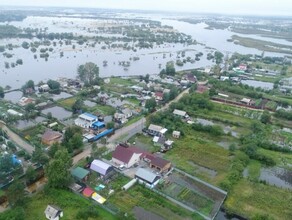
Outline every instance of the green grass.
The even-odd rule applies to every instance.
[[[131,86],[135,84],[131,79],[123,79],[119,77],[114,77],[110,78],[110,84],[118,85],[127,86]]]
[[[118,207],[122,211],[127,213],[131,215],[134,207],[139,206],[162,217],[166,219],[179,219],[177,220],[191,219],[192,213],[186,210],[175,204],[163,197],[139,184],[137,184],[131,188],[127,191],[119,191],[113,196],[109,198],[109,201]]]
[[[287,153],[277,152],[260,148],[258,151],[264,155],[267,156],[272,157],[276,162],[278,166],[286,166],[288,164],[292,164],[292,154]]]
[[[72,98],[65,99],[58,101],[59,106],[60,106],[66,109],[71,111],[72,110],[72,106],[73,106],[77,99],[76,97],[70,97]]]
[[[100,104],[97,105],[89,110],[93,111],[91,112],[96,112],[100,113],[104,115],[113,115],[115,113],[116,109],[110,106],[106,105],[98,105]]]
[[[144,115],[140,115],[138,116],[132,117],[128,122],[123,125],[125,127],[130,125],[138,121],[144,117]]]
[[[259,178],[260,174],[261,165],[260,162],[253,160],[251,160],[248,165],[248,167],[247,165],[249,179],[254,182],[257,182]]]
[[[70,220],[75,219],[78,212],[87,207],[92,205],[92,202],[84,198],[69,191],[63,190],[51,190],[47,193],[41,192],[32,197],[28,203],[26,207],[24,207],[25,214],[24,219],[27,220],[34,220],[38,219],[39,220],[46,219],[44,213],[45,210],[48,204],[52,204],[58,206],[63,210],[64,214],[63,220]],[[97,209],[99,216],[98,220],[113,220],[117,219],[117,218],[103,209],[97,205],[94,205],[95,209]],[[1,213],[0,218],[1,220]]]
[[[211,136],[207,134],[199,132],[192,131],[191,133],[175,142],[173,149],[166,154],[166,158],[173,162],[177,167],[193,175],[198,175],[195,168],[191,163],[214,170],[218,173],[215,178],[208,178],[208,175],[203,175],[199,177],[214,184],[218,184],[224,177],[229,168],[230,164],[229,152],[216,144],[216,140]]]
[[[135,98],[126,98],[125,100],[135,105],[135,106],[139,106],[140,102],[140,101]]]
[[[235,186],[229,194],[227,199],[225,205],[228,211],[235,212],[250,219],[257,214],[263,214],[267,213],[272,217],[277,220],[277,219],[286,220],[291,219],[292,213],[291,204],[292,200],[292,196],[291,191],[286,190],[282,189],[272,186],[256,183],[249,182],[248,180],[243,179]]]

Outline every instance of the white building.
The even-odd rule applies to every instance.
[[[62,216],[63,218],[63,211],[57,207],[52,205],[48,205],[44,213],[45,213],[46,218],[50,220],[59,220]]]
[[[84,114],[79,115],[77,119],[74,121],[77,126],[84,128],[90,128],[94,122],[98,121],[98,118],[97,117],[93,115],[88,113],[84,113]]]

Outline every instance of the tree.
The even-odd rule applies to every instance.
[[[265,124],[267,124],[271,123],[271,116],[269,112],[265,110],[261,116],[260,121]]]
[[[79,127],[75,126],[71,126],[67,128],[65,132],[64,137],[62,144],[67,148],[69,152],[71,152],[75,149],[79,149],[83,147],[82,129]]]
[[[55,154],[61,147],[59,143],[55,143],[49,148],[48,155],[52,158],[53,158]]]
[[[145,107],[147,109],[151,112],[153,112],[155,109],[157,105],[156,100],[154,98],[150,98],[152,99],[146,100]]]
[[[169,100],[171,100],[175,99],[178,94],[178,90],[177,87],[173,87],[170,89],[169,96]]]
[[[52,80],[48,80],[48,81],[47,83],[50,88],[52,93],[60,93],[61,86],[59,82]]]
[[[72,109],[73,113],[75,113],[81,110],[84,104],[82,100],[81,99],[77,99],[73,105],[72,104]]]
[[[209,92],[209,96],[212,97],[218,94],[217,93],[217,92],[215,88],[213,87],[211,88],[210,88]]]
[[[26,105],[25,108],[26,113],[27,112],[31,112],[35,109],[35,105],[32,103],[30,103]]]
[[[6,190],[6,195],[11,206],[19,205],[23,204],[23,203],[25,196],[25,190],[24,192],[25,187],[23,183],[18,180],[15,180],[9,187],[7,191]]]
[[[78,68],[78,75],[79,77],[85,84],[90,85],[95,85],[99,78],[99,67],[95,64],[91,62],[89,62],[83,65],[80,65]]]
[[[168,62],[166,65],[166,69],[165,72],[166,70],[166,75],[174,76],[176,72],[174,65],[174,63],[172,62]]]
[[[106,128],[109,129],[110,129],[114,128],[115,124],[114,122],[109,122],[108,124],[107,122]]]
[[[4,94],[4,90],[0,85],[0,98],[4,98],[5,92]]]
[[[36,147],[32,155],[32,161],[35,162],[39,163],[44,165],[44,164],[48,163],[49,159],[48,157],[43,151],[40,147]]]
[[[49,187],[56,188],[65,188],[71,183],[72,179],[70,171],[70,169],[72,165],[72,159],[67,150],[65,149],[61,149],[63,150],[58,150],[55,154],[54,158],[51,160],[45,169],[45,173],[48,179],[48,183]]]
[[[36,178],[37,177],[37,173],[35,169],[31,166],[29,166],[26,171],[25,175],[26,181],[30,183],[34,181]]]

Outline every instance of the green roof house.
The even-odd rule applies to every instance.
[[[71,171],[71,173],[74,178],[74,179],[82,181],[85,181],[87,179],[89,172],[89,171],[80,167],[77,167]]]

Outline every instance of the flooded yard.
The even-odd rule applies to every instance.
[[[268,184],[277,186],[278,187],[286,189],[291,189],[292,191],[292,171],[290,170],[278,167],[273,167],[275,168],[262,168],[261,170],[259,179],[263,181],[266,181]]]
[[[57,106],[49,108],[48,108],[41,111],[44,114],[48,114],[49,112],[53,114],[51,115],[59,120],[63,120],[72,116],[72,112],[68,111],[61,107]]]

